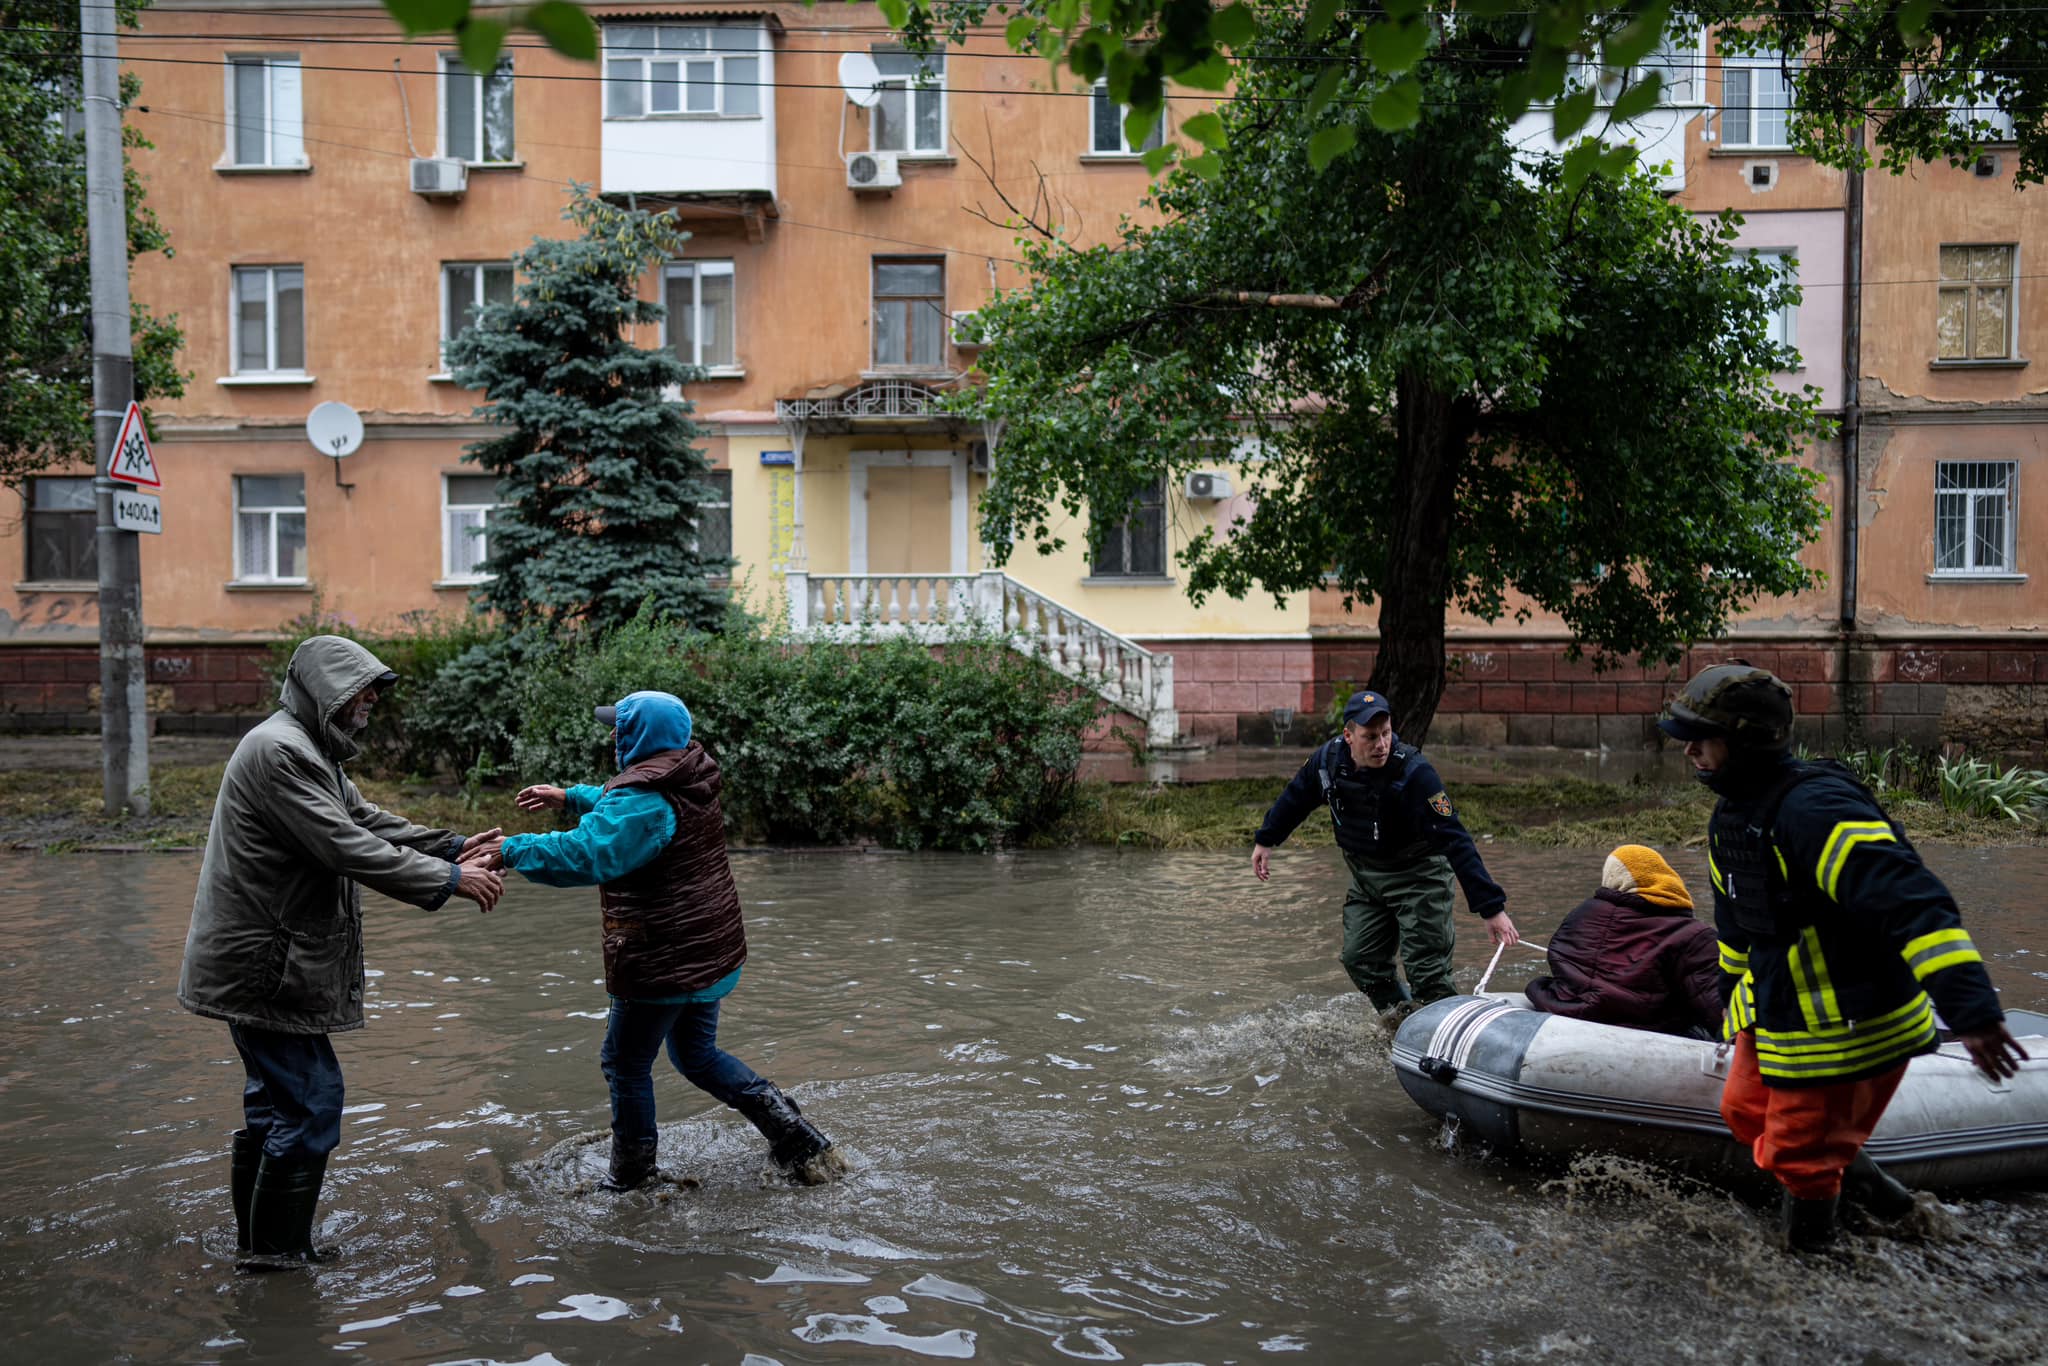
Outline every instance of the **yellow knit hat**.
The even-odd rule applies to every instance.
[[[1640,845],[1626,845],[1615,848],[1606,858],[1601,885],[1611,890],[1638,895],[1653,904],[1691,909],[1694,903],[1684,881],[1656,850]]]

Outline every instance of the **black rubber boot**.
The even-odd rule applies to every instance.
[[[1833,1244],[1836,1228],[1837,1198],[1804,1199],[1796,1197],[1787,1190],[1782,1195],[1780,1218],[1780,1237],[1783,1250],[1795,1252],[1818,1252],[1827,1250]]]
[[[612,1137],[609,1171],[602,1184],[608,1190],[625,1191],[637,1188],[657,1172],[658,1139],[624,1139],[615,1133]]]
[[[1912,1212],[1915,1207],[1914,1195],[1910,1189],[1887,1173],[1867,1152],[1860,1151],[1844,1174],[1843,1195],[1875,1217],[1888,1222],[1897,1220]]]
[[[743,1090],[733,1104],[768,1140],[771,1146],[771,1159],[779,1169],[788,1173],[833,1147],[832,1141],[803,1117],[797,1104],[771,1082],[760,1080]]]
[[[257,1172],[262,1158],[262,1138],[255,1131],[244,1129],[233,1132],[231,1148],[231,1197],[235,1218],[237,1251],[246,1253],[250,1246],[250,1212]]]
[[[249,1256],[240,1264],[249,1270],[269,1270],[325,1262],[334,1256],[332,1249],[316,1248],[311,1240],[312,1226],[328,1160],[327,1156],[281,1158],[264,1152],[254,1178],[249,1215]]]

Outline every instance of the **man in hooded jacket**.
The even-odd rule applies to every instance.
[[[341,766],[360,752],[355,741],[379,693],[398,677],[361,644],[325,634],[303,641],[287,666],[279,710],[243,737],[226,766],[208,835],[178,988],[179,1003],[196,1014],[225,1021],[245,1069],[244,1126],[232,1136],[230,1178],[239,1247],[254,1268],[326,1259],[311,1241],[312,1222],[329,1156],[339,1140],[345,1085],[329,1035],[364,1027],[364,947],[360,885],[429,911],[458,895],[489,911],[502,892],[502,878],[480,863],[498,832],[470,836],[417,826],[364,800]]]
[[[611,727],[619,772],[603,786],[528,786],[515,798],[520,810],[569,810],[581,818],[569,831],[509,837],[496,851],[503,866],[546,885],[600,887],[605,983],[611,1002],[600,1062],[611,1096],[612,1136],[607,1188],[631,1190],[655,1175],[658,1143],[651,1065],[664,1046],[684,1079],[745,1116],[771,1143],[771,1159],[790,1179],[817,1184],[845,1170],[832,1144],[781,1090],[716,1044],[720,1002],[738,983],[747,952],[740,903],[727,852],[719,795],[723,780],[716,761],[692,737],[693,719],[682,700],[664,692],[640,691],[594,711],[598,722]]]

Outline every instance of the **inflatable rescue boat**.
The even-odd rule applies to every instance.
[[[1463,1135],[1503,1152],[1562,1158],[1585,1152],[1616,1152],[1733,1176],[1754,1170],[1719,1116],[1719,1096],[1732,1050],[1715,1043],[1593,1023],[1533,1010],[1523,996],[1515,994],[1449,997],[1429,1004],[1400,1024],[1393,1049],[1394,1068],[1407,1093],[1430,1114],[1459,1121]],[[1975,1068],[1961,1044],[1945,1043],[1938,1052],[1916,1058],[1866,1147],[1870,1155],[1907,1186],[1955,1189],[2048,1181],[2048,1015],[2013,1010],[2006,1024],[2030,1056],[2016,1077],[1994,1083]]]

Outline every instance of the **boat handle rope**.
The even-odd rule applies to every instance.
[[[1504,940],[1496,948],[1490,963],[1473,991],[1473,995],[1483,995],[1508,945]],[[1525,946],[1540,952],[1547,952],[1547,947],[1523,937],[1516,946]]]

